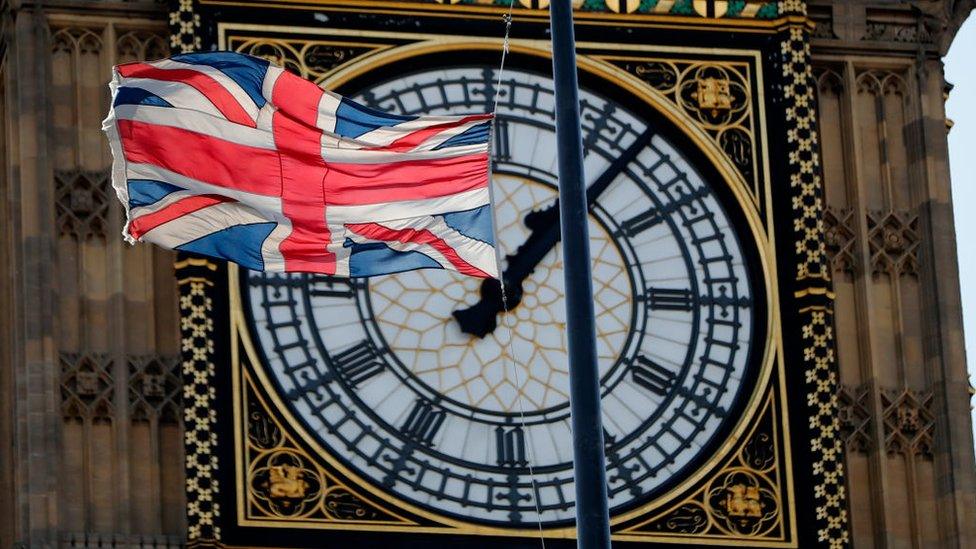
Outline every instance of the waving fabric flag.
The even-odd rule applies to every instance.
[[[376,111],[324,90],[262,59],[230,52],[185,54],[152,63],[130,63],[116,67],[112,84],[112,107],[103,125],[114,155],[113,184],[128,213],[123,237],[225,259],[254,270],[322,273],[343,276],[370,276],[423,268],[451,269],[476,277],[497,277],[489,196],[488,144],[491,115],[451,116],[402,116]]]

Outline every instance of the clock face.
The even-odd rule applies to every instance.
[[[505,69],[493,140],[493,184],[497,237],[507,281],[511,312],[500,314],[485,306],[491,296],[480,280],[445,271],[424,270],[368,279],[347,280],[304,274],[243,273],[244,306],[269,378],[305,429],[359,477],[400,500],[459,519],[502,527],[569,524],[575,514],[569,405],[567,339],[561,249],[555,242],[556,152],[551,78],[519,69]],[[610,505],[613,513],[637,506],[683,480],[729,436],[737,412],[752,393],[765,340],[764,282],[748,266],[757,253],[749,232],[733,219],[715,181],[705,180],[690,158],[636,109],[585,87],[581,93],[586,178],[593,197],[589,220]],[[462,65],[413,73],[370,87],[354,99],[377,108],[401,114],[452,114],[490,111],[498,74],[494,69]]]

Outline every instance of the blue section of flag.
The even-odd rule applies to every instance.
[[[487,143],[489,137],[490,123],[484,123],[472,127],[461,133],[450,138],[433,149],[438,150],[454,146],[468,145],[475,144]]]
[[[114,157],[112,184],[124,201],[127,217],[126,240],[141,240],[234,262],[248,269],[322,273],[339,276],[371,276],[427,268],[446,269],[477,277],[495,276],[497,270],[488,197],[482,186],[489,174],[490,115],[400,115],[381,112],[396,100],[367,95],[367,106],[336,96],[265,60],[239,53],[211,51],[116,68],[112,85],[112,107],[104,123]],[[344,230],[324,230],[322,216],[332,221],[331,208],[341,205],[357,208]],[[294,195],[316,215],[270,205]],[[335,150],[351,158],[341,173],[328,169]],[[137,157],[146,172],[129,179],[131,160]],[[284,232],[281,238],[271,238],[279,224],[290,224],[294,242]],[[320,143],[315,152],[302,149],[301,143]],[[207,182],[206,189],[187,183],[188,178]],[[343,252],[343,260],[333,260],[336,246]],[[449,152],[471,149],[462,159]],[[198,93],[186,95],[187,86],[197,86]],[[344,139],[322,139],[324,131]],[[430,158],[418,170],[416,158]],[[391,177],[402,169],[407,178]],[[314,174],[314,188],[309,187],[309,174]],[[319,116],[307,116],[310,105]],[[258,142],[256,131],[269,138]],[[140,131],[126,131],[137,125]]]
[[[129,199],[129,206],[133,208],[151,205],[174,192],[186,190],[173,184],[153,180],[137,179],[129,179],[127,184]]]
[[[336,111],[336,125],[335,132],[344,137],[351,138],[357,138],[369,132],[385,126],[392,126],[406,121],[415,120],[417,116],[407,116],[390,114],[375,110],[343,98]]]
[[[438,262],[422,253],[414,251],[401,252],[392,249],[381,243],[358,244],[347,238],[344,246],[352,249],[349,260],[349,275],[353,277],[366,277],[381,274],[388,274],[426,268],[443,268]]]
[[[148,105],[166,107],[173,107],[170,103],[150,92],[140,88],[124,87],[120,87],[117,92],[112,106],[127,105]]]
[[[219,70],[235,81],[243,89],[259,108],[263,107],[266,101],[263,95],[263,84],[269,65],[268,60],[232,52],[208,52],[206,53],[193,53],[174,56],[171,60],[189,64],[211,66]]]
[[[263,242],[278,225],[274,222],[268,222],[233,226],[210,234],[179,246],[175,249],[226,259],[251,270],[264,270],[264,263],[261,251]]]
[[[484,242],[494,247],[494,238],[491,208],[489,204],[475,209],[465,211],[448,213],[441,216],[447,225],[453,229],[470,238]]]

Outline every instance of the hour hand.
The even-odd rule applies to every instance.
[[[501,283],[498,279],[490,278],[483,281],[480,292],[481,298],[478,302],[469,308],[456,310],[452,313],[463,332],[482,338],[491,333],[497,328],[497,314],[505,310],[505,300],[503,300]],[[509,301],[515,301],[510,288],[506,287],[509,294]]]
[[[499,280],[487,279],[482,283],[479,301],[470,307],[454,311],[453,315],[463,332],[482,338],[493,332],[497,325],[497,313],[514,310],[521,302],[523,294],[523,282],[560,239],[559,214],[559,200],[544,210],[532,212],[525,217],[524,223],[530,231],[530,235],[514,254],[507,256],[507,266],[502,275],[505,291],[503,300],[502,285]],[[588,207],[592,207],[599,197],[651,141],[655,132],[649,129],[639,135],[587,189],[586,197]]]
[[[497,314],[517,307],[521,302],[523,295],[523,282],[532,272],[541,260],[554,246],[559,239],[558,203],[546,209],[528,215],[525,223],[531,228],[531,234],[524,244],[512,255],[507,256],[507,266],[501,279],[487,279],[482,283],[480,291],[480,300],[469,308],[456,310],[453,314],[463,332],[482,338],[493,332],[497,325]],[[501,282],[504,281],[504,297]],[[531,218],[533,225],[528,225]]]

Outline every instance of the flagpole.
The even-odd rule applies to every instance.
[[[595,324],[587,219],[588,210],[583,172],[579,97],[571,0],[552,0],[550,6],[557,135],[561,232],[562,236],[566,302],[570,380],[570,397],[573,435],[578,549],[609,549],[610,541],[604,447],[596,347]]]

